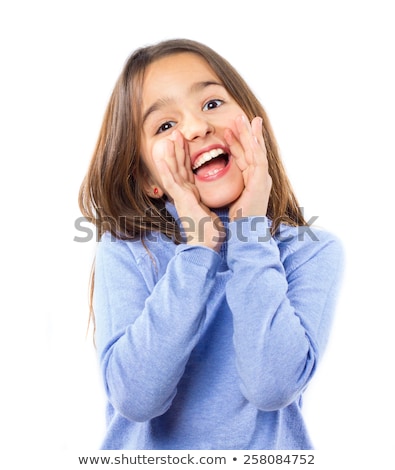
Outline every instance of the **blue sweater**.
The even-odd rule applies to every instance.
[[[336,238],[322,230],[281,225],[277,237],[270,237],[270,220],[262,216],[226,223],[228,236],[219,254],[208,248],[184,244],[176,245],[162,234],[154,233],[145,241],[121,241],[106,233],[97,245],[94,305],[96,320],[96,341],[108,404],[106,413],[107,427],[102,449],[311,449],[312,445],[301,414],[302,395],[313,375],[328,339],[342,264],[342,249]],[[176,216],[173,205],[167,208]]]

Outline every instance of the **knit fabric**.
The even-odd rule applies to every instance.
[[[94,305],[96,320],[96,342],[108,404],[106,412],[107,427],[102,449],[313,449],[301,412],[302,395],[311,380],[327,343],[340,279],[343,256],[342,248],[337,238],[325,231],[309,227],[292,227],[281,225],[275,237],[270,236],[271,221],[265,217],[251,217],[228,223],[225,213],[220,213],[228,234],[219,254],[205,247],[174,243],[162,234],[152,233],[144,242],[119,240],[106,233],[97,245]],[[168,210],[177,218],[174,208],[168,204]]]

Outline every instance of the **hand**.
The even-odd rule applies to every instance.
[[[250,124],[244,115],[236,118],[236,135],[228,128],[225,133],[225,138],[235,162],[241,170],[244,181],[244,190],[238,199],[230,205],[229,216],[230,220],[234,220],[241,217],[256,216],[266,216],[268,204],[272,184],[272,180],[268,171],[268,164],[266,148],[262,132],[262,119],[259,117],[255,117]]]
[[[167,195],[173,202],[175,206],[183,228],[187,237],[187,243],[193,245],[199,245],[206,246],[218,252],[225,238],[225,230],[220,220],[216,214],[212,212],[201,202],[199,192],[194,182],[194,176],[192,170],[190,157],[182,135],[179,131],[175,130],[168,139],[160,141],[153,150],[153,159],[161,179],[161,186]]]

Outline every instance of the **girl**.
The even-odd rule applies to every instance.
[[[307,227],[280,160],[276,142],[264,109],[235,69],[212,49],[191,40],[170,40],[135,51],[126,63],[110,99],[94,154],[80,193],[81,212],[97,226],[100,237],[96,252],[93,298],[96,341],[107,398],[107,430],[102,449],[309,449],[313,447],[301,414],[302,395],[312,377],[326,345],[334,307],[342,253],[338,241],[328,233]]]

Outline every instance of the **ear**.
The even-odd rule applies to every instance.
[[[151,178],[147,176],[143,183],[143,187],[144,191],[148,196],[152,198],[159,199],[164,196],[164,191],[162,190],[160,186],[153,182]]]

